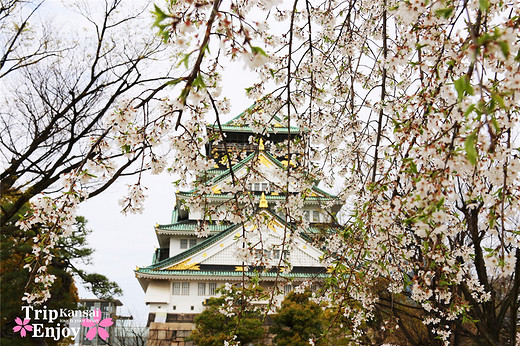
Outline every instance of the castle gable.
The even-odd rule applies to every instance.
[[[293,266],[310,267],[323,267],[318,259],[323,253],[299,235],[293,235],[290,241],[293,230],[277,217],[267,210],[262,210],[257,214],[255,219],[268,218],[272,220],[266,226],[258,227],[254,221],[245,222],[244,227],[234,227],[199,244],[197,248],[193,248],[172,258],[156,264],[154,270],[200,270],[208,266],[227,267],[231,266],[236,267],[238,263],[243,263],[248,266],[258,266],[267,267],[283,265],[287,259]],[[244,245],[244,234],[247,243]],[[287,240],[284,246],[284,239]]]

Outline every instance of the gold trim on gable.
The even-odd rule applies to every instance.
[[[258,158],[261,163],[266,166],[269,167],[273,166],[273,163],[269,160],[263,155],[259,155]]]
[[[248,266],[236,266],[235,269],[235,271],[240,272],[245,272],[249,270]]]
[[[288,161],[289,160],[282,160],[281,162],[284,166],[288,167],[287,166],[290,161],[290,165],[294,167],[296,167],[296,163],[292,160]]]
[[[195,263],[191,263],[190,265],[191,258],[188,259],[175,265],[171,266],[167,268],[161,269],[164,270],[200,270],[200,268],[199,264]]]
[[[283,229],[284,225],[277,220],[276,219],[272,219],[274,220],[269,221],[268,225],[270,228],[275,226],[282,227]]]
[[[217,185],[211,188],[211,189],[214,194],[221,194],[221,187],[220,187]]]

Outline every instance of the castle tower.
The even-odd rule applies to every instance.
[[[190,333],[195,315],[204,310],[204,301],[215,295],[215,290],[226,283],[237,284],[246,278],[260,273],[262,287],[271,288],[275,285],[287,293],[303,281],[310,280],[318,282],[327,276],[326,269],[319,259],[323,254],[315,239],[331,228],[332,216],[339,210],[340,205],[335,197],[313,185],[306,191],[300,218],[305,228],[297,227],[295,221],[284,214],[283,207],[289,197],[294,194],[290,183],[279,179],[290,166],[301,173],[306,171],[300,165],[298,152],[287,158],[278,147],[289,141],[300,141],[303,134],[299,128],[285,126],[277,116],[270,119],[270,126],[259,135],[254,132],[252,127],[243,123],[243,114],[222,125],[207,125],[207,132],[210,139],[206,147],[207,156],[215,161],[214,167],[197,178],[200,189],[177,192],[176,203],[170,224],[155,225],[159,247],[155,252],[151,266],[136,268],[135,274],[146,294],[145,300],[150,309],[149,320],[150,326],[149,345],[164,339],[181,341]],[[241,199],[236,199],[226,191],[237,184],[241,186]],[[242,213],[248,217],[239,221],[229,209],[243,208]],[[195,195],[204,208],[193,208],[190,201]],[[225,143],[216,141],[221,130],[226,139]],[[245,237],[250,244],[255,244],[252,248],[244,249]]]

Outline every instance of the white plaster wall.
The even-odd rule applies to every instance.
[[[168,304],[170,296],[170,285],[168,281],[161,281],[151,281],[148,286],[145,296],[145,303],[149,304],[151,303]]]
[[[210,282],[216,282],[214,281],[197,281],[179,280],[175,282],[190,282],[189,295],[173,295],[173,281],[163,281],[168,287],[168,303],[153,303],[149,304],[151,313],[201,313],[205,308],[203,305],[204,301],[213,296],[208,294],[209,289],[208,284]],[[206,282],[206,295],[198,295],[198,282]],[[217,288],[225,283],[221,282],[217,284]],[[155,282],[151,281],[150,285]]]
[[[206,239],[207,238],[197,238],[196,236],[178,235],[174,235],[170,237],[169,252],[169,256],[172,257],[189,249],[190,245],[189,240],[192,239],[196,239],[197,243],[198,244]],[[188,247],[183,249],[181,249],[181,239],[188,239]]]

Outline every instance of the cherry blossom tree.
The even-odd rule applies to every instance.
[[[177,150],[183,180],[214,165],[204,154],[203,145],[208,140],[203,125],[209,115],[214,116],[219,127],[228,107],[219,87],[226,60],[241,62],[259,74],[246,93],[257,103],[241,120],[263,137],[274,115],[284,120],[284,126],[308,129],[299,142],[289,140],[277,150],[300,163],[294,168],[290,164],[280,177],[286,182],[276,188],[288,196],[281,209],[288,220],[305,229],[299,207],[311,182],[318,178],[331,183],[344,180],[335,186],[346,203],[342,230],[327,238],[328,259],[333,274],[327,288],[314,299],[335,304],[339,314],[350,319],[349,329],[361,336],[363,323],[371,318],[380,298],[371,288],[383,278],[390,296],[405,294],[408,303],[423,311],[423,323],[428,327],[431,339],[441,343],[458,342],[463,338],[490,345],[506,343],[515,345],[520,282],[519,213],[518,91],[520,86],[519,61],[519,4],[515,1],[297,1],[213,1],[169,2],[155,8],[156,22],[164,39],[187,69],[179,80],[181,109],[173,120],[185,132],[171,143]],[[247,220],[251,210],[243,193],[245,182],[235,177],[226,192],[234,196],[229,202],[237,204],[235,222]],[[204,205],[204,184],[195,182],[201,194],[193,198],[190,208]],[[204,210],[208,217],[214,211]]]
[[[290,129],[286,141],[272,149],[288,159],[286,169],[279,171],[273,190],[287,197],[276,210],[296,227],[285,232],[286,247],[293,246],[293,235],[308,228],[301,207],[309,188],[319,180],[335,188],[346,205],[339,219],[342,229],[327,236],[325,263],[330,266],[331,276],[314,298],[320,304],[333,306],[338,317],[330,322],[346,322],[354,337],[363,335],[363,327],[382,302],[390,302],[390,309],[406,305],[418,310],[433,343],[457,343],[463,338],[488,345],[515,344],[520,290],[519,176],[520,166],[518,147],[520,10],[519,1],[392,1],[333,0],[253,1],[194,0],[157,3],[154,10],[155,24],[171,56],[177,59],[177,76],[171,83],[171,100],[164,101],[153,126],[134,127],[136,101],[125,102],[105,119],[104,133],[112,133],[113,140],[105,141],[106,134],[96,136],[83,164],[68,172],[67,180],[55,189],[65,192],[66,205],[40,201],[34,215],[25,222],[41,222],[43,208],[63,226],[62,214],[48,212],[77,204],[80,178],[91,180],[94,170],[109,166],[92,160],[116,148],[133,157],[142,150],[138,143],[162,143],[173,150],[167,160],[144,155],[157,172],[168,163],[184,183],[199,191],[186,206],[200,210],[209,218],[220,211],[204,209],[207,187],[201,174],[215,164],[203,149],[210,136],[226,145],[221,119],[229,110],[230,100],[222,95],[221,81],[230,65],[245,66],[258,74],[245,93],[255,104],[240,120],[255,130],[251,143],[265,137],[275,115]],[[240,178],[232,174],[232,183],[222,188],[233,213],[225,216],[233,223],[258,222],[260,231],[266,222],[251,212],[258,202],[247,193],[248,176]],[[126,211],[138,211],[143,192],[138,182],[123,203]],[[239,260],[250,255],[244,230]],[[218,131],[208,135],[205,124],[213,118]],[[383,282],[385,295],[371,288]],[[230,169],[236,157],[229,153],[227,163]],[[406,329],[395,313],[392,322]],[[253,160],[249,168],[252,175],[256,170]],[[302,130],[291,134],[293,126]],[[159,137],[168,131],[172,136]]]
[[[12,218],[21,213],[27,202],[31,202],[33,211],[19,222],[19,227],[27,231],[35,226],[50,230],[34,238],[33,257],[27,264],[36,285],[35,292],[28,292],[26,298],[30,302],[47,298],[53,278],[45,269],[52,260],[52,250],[61,236],[70,235],[75,219],[75,208],[80,201],[103,192],[121,176],[134,175],[140,177],[140,172],[151,168],[155,174],[165,166],[160,152],[156,146],[168,124],[160,110],[152,117],[152,109],[160,107],[160,95],[171,79],[168,69],[161,62],[164,58],[164,47],[149,28],[152,22],[145,4],[132,4],[117,0],[96,2],[70,4],[70,8],[60,10],[75,18],[76,25],[85,26],[85,30],[58,27],[59,12],[54,14],[57,18],[54,24],[49,23],[51,9],[42,1],[3,1],[0,10],[0,30],[4,46],[0,62],[0,76],[2,83],[0,142],[2,168],[0,174],[2,199],[6,198],[11,202],[2,206],[1,226],[3,230]],[[130,187],[130,196],[137,199],[144,194],[137,178],[137,185]],[[131,200],[122,200],[125,210],[140,210]]]

